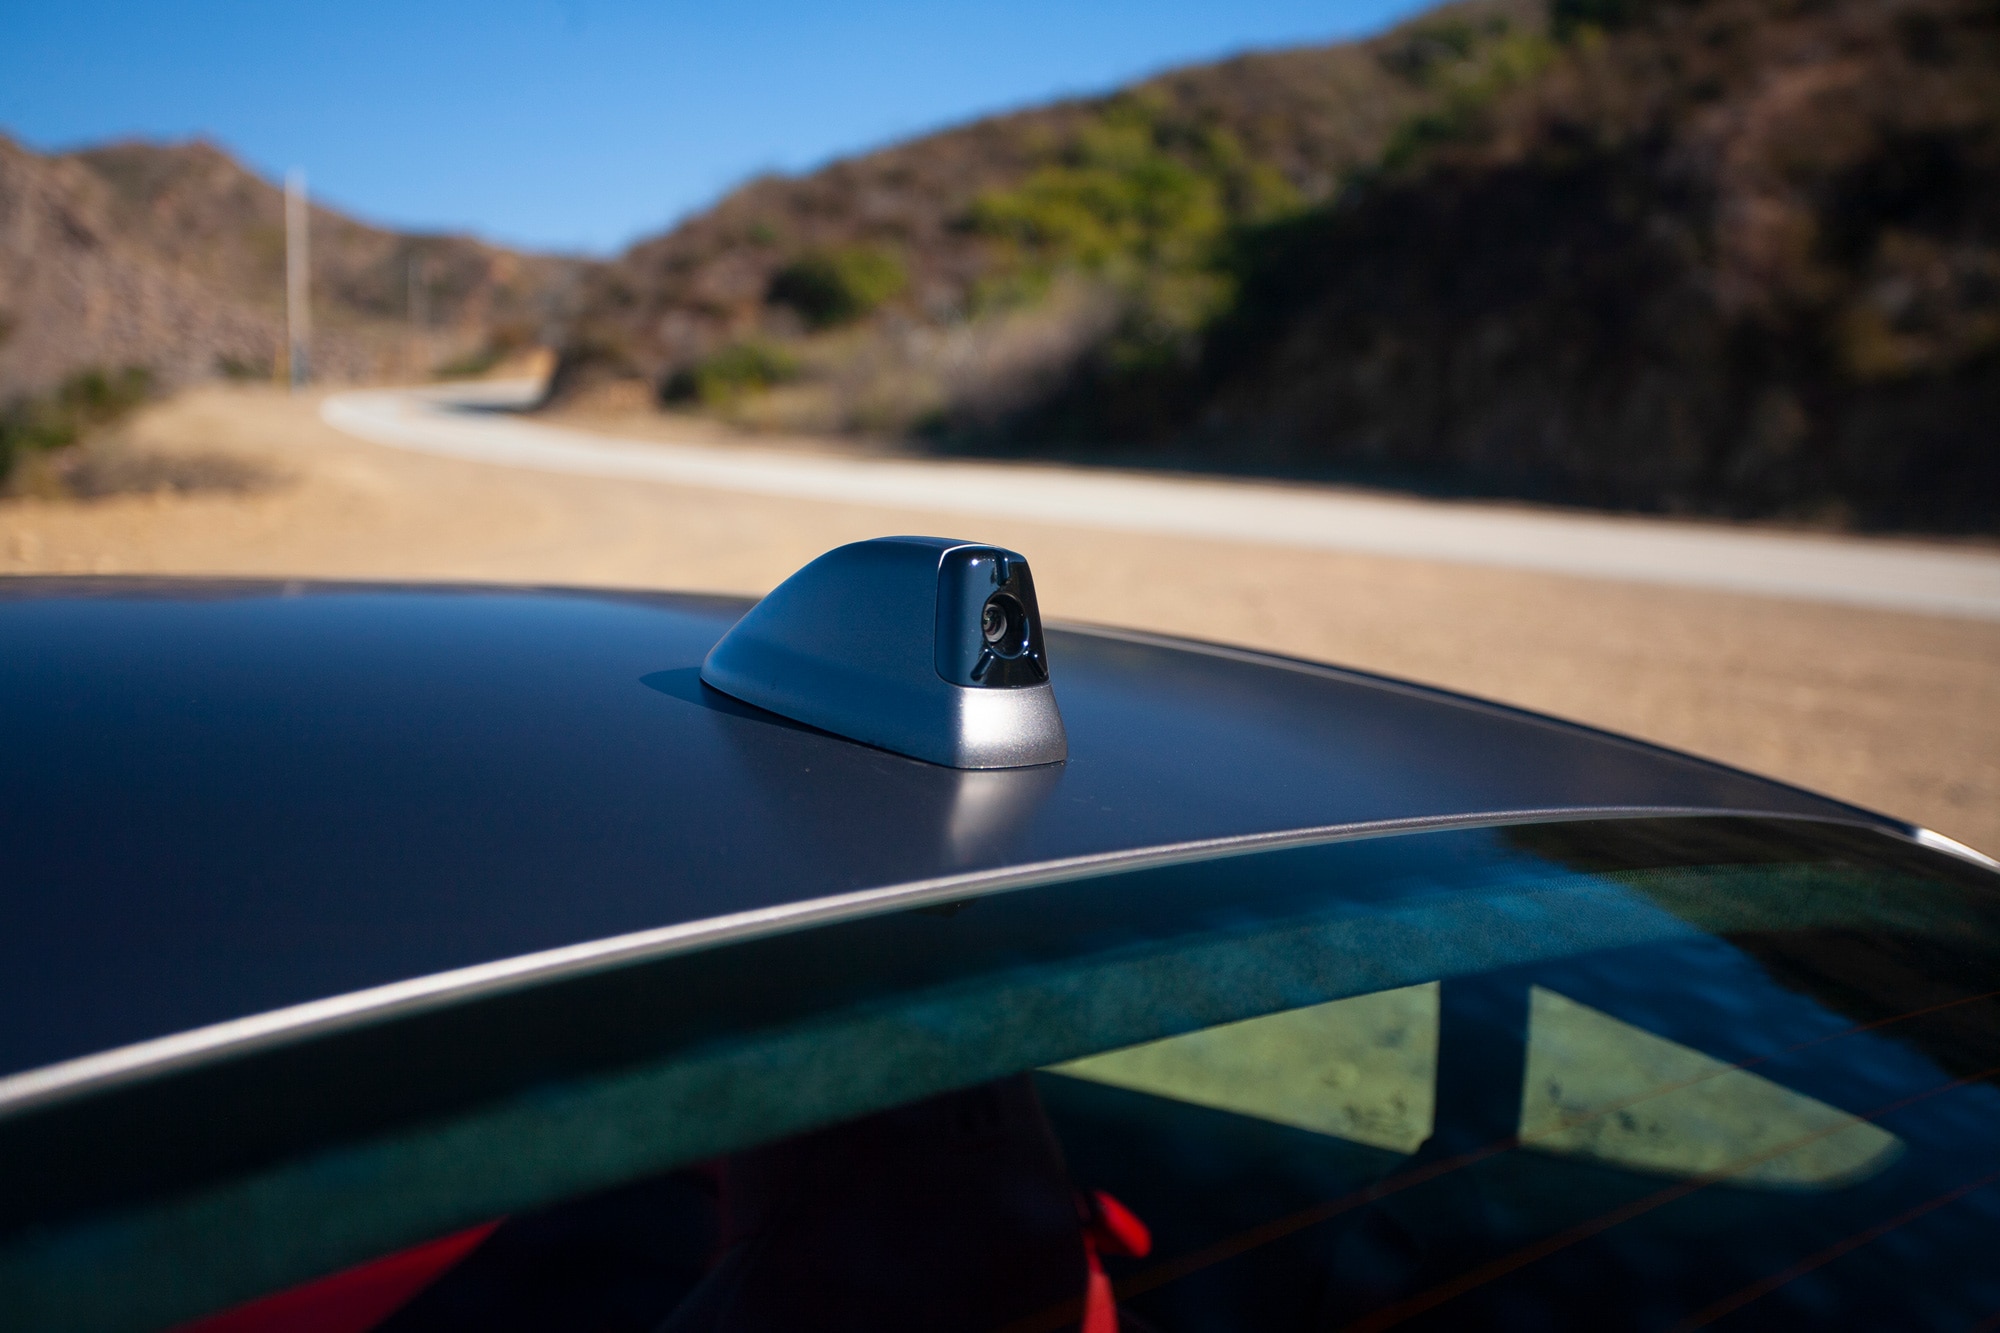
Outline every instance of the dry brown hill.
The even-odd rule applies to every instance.
[[[80,371],[140,366],[165,386],[219,374],[270,376],[282,346],[284,241],[282,192],[210,143],[121,143],[70,154],[39,156],[0,135],[0,400],[44,392]],[[341,381],[427,373],[438,361],[472,355],[491,341],[531,339],[562,313],[564,294],[580,266],[575,261],[516,253],[464,237],[403,234],[371,226],[317,206],[311,216],[315,373]],[[421,331],[410,322],[412,266],[420,286]]]
[[[1430,73],[1438,63],[1476,63],[1498,38],[1542,26],[1537,0],[1474,0],[1370,41],[1256,54],[1168,73],[1105,97],[1080,99],[984,120],[830,165],[808,175],[755,180],[668,233],[643,242],[590,276],[561,374],[567,390],[598,373],[638,375],[663,391],[705,361],[748,340],[787,339],[801,327],[849,325],[814,296],[837,298],[842,285],[863,287],[861,318],[903,336],[911,327],[948,328],[1021,301],[1007,287],[1004,221],[981,225],[979,202],[1090,159],[1128,154],[1134,133],[1159,145],[1162,165],[1187,164],[1219,185],[1221,212],[1236,221],[1327,198],[1353,168],[1375,160],[1400,123],[1440,101],[1444,88]],[[965,350],[907,347],[888,358],[908,365],[848,364],[818,367],[847,384],[832,402],[803,403],[800,425],[892,425],[935,397]],[[975,354],[982,363],[1056,356],[1092,325],[1095,302],[1077,296],[1050,328],[1014,329]],[[900,396],[883,423],[870,419],[869,394]],[[730,398],[731,365],[725,356],[709,398]],[[887,287],[867,300],[866,262],[873,256]],[[759,378],[754,356],[737,355],[742,378]],[[781,360],[760,372],[781,379],[788,373]],[[864,272],[843,284],[841,266]]]
[[[759,181],[594,276],[557,387],[580,392],[595,372],[636,377],[663,399],[759,424],[862,430],[927,441],[935,447],[1306,475],[1630,508],[1947,531],[2000,531],[2000,12],[1993,0],[1550,0],[1551,9],[1449,6],[1366,43],[1253,56],[1172,73],[1110,96],[984,121],[789,179]]]
[[[2000,532],[2000,10],[1989,0],[1563,0],[1566,34],[1537,76],[1432,126],[1423,151],[1377,172],[1340,202],[1244,234],[1230,268],[1236,299],[1204,332],[1197,362],[1168,376],[1098,355],[1007,427],[1012,442],[1066,440],[1228,466],[1318,472],[1623,507],[1945,531]]]

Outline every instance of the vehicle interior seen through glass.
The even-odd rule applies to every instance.
[[[1045,885],[799,932],[784,947],[866,974],[811,1015],[813,1056],[842,1072],[831,1082],[771,1059],[753,1095],[795,1106],[796,1130],[447,1238],[279,1297],[323,1303],[374,1281],[384,1333],[471,1329],[911,1329],[1264,1330],[1430,1328],[1992,1328],[2000,1312],[2000,902],[1991,873],[1871,830],[1779,820],[1688,818],[1452,830],[1267,851]],[[251,1328],[264,1301],[209,1323]],[[872,1088],[861,1108],[817,1088]],[[767,1043],[784,1018],[727,1040]]]

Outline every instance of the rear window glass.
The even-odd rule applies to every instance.
[[[1474,829],[1297,848],[1152,868],[846,922],[676,960],[667,993],[692,1006],[676,1057],[649,1067],[652,1168],[629,1183],[507,1216],[381,1321],[381,1329],[1115,1328],[1158,1329],[1757,1327],[1967,1329],[2000,1311],[2000,905],[1990,873],[1870,831],[1778,821],[1685,819]]]

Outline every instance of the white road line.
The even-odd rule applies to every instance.
[[[327,424],[371,442],[437,455],[520,468],[883,507],[1019,519],[1107,530],[1157,533],[1406,557],[1763,595],[2000,621],[2000,551],[1906,542],[1792,534],[1668,520],[1555,513],[1491,505],[1382,497],[1307,486],[1176,478],[1066,467],[838,457],[743,445],[670,444],[620,439],[567,429],[488,409],[520,403],[533,391],[530,385],[506,382],[440,389],[348,392],[326,398],[320,413]]]

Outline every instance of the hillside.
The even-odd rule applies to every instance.
[[[218,375],[269,378],[277,366],[283,339],[284,241],[282,192],[209,143],[123,143],[69,154],[40,156],[0,136],[0,401],[46,392],[84,371],[144,367],[156,384],[170,385]],[[555,317],[579,266],[574,261],[522,255],[462,237],[402,234],[370,226],[317,206],[311,217],[315,372],[336,381],[425,374],[439,361],[474,355],[491,342],[533,338]],[[419,280],[422,328],[410,323],[412,266]]]
[[[1572,38],[1536,80],[1443,126],[1420,158],[1359,183],[1342,202],[1239,235],[1230,264],[1239,294],[1186,371],[1160,377],[1098,355],[1007,427],[1011,441],[1064,439],[1180,453],[1219,466],[1316,471],[1622,507],[1946,531],[2000,531],[2000,10],[1962,0],[1729,0],[1625,6],[1589,0],[1610,23]]]
[[[758,179],[666,234],[639,244],[589,277],[565,362],[563,391],[601,375],[638,375],[683,399],[694,371],[711,405],[743,406],[736,390],[794,374],[770,342],[798,344],[804,334],[830,335],[837,347],[800,346],[817,378],[839,387],[778,409],[794,425],[897,428],[964,391],[977,395],[1066,362],[1076,343],[1095,337],[1103,303],[1066,280],[1072,267],[1098,277],[1122,255],[1026,255],[1042,246],[1022,228],[1161,231],[1143,266],[1174,266],[1172,249],[1204,246],[1229,225],[1271,217],[1330,197],[1350,171],[1375,160],[1399,125],[1442,99],[1437,64],[1479,66],[1505,37],[1540,27],[1535,0],[1483,0],[1371,42],[1250,55],[1169,73],[1107,97],[1075,100],[970,124],[797,176]],[[961,331],[975,324],[981,331],[967,346],[910,338],[911,333]],[[1125,237],[1073,236],[1077,249],[1119,248]],[[857,323],[885,334],[883,346],[853,348]],[[1008,319],[1041,305],[1045,319]],[[774,351],[760,371],[756,351]]]
[[[1367,43],[1254,56],[1170,74],[1116,94],[979,123],[791,179],[759,181],[597,274],[572,334],[560,389],[580,393],[595,375],[640,376],[661,398],[746,421],[898,434],[946,450],[1050,453],[1152,464],[1320,476],[1663,511],[1951,531],[2000,529],[2000,17],[1989,0],[1557,0],[1555,10],[1447,8]]]

